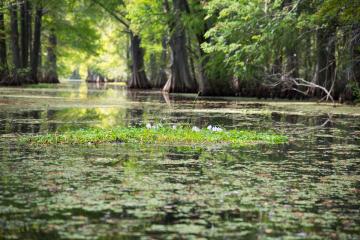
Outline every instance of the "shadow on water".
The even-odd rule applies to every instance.
[[[0,106],[0,211],[0,239],[102,239],[155,238],[204,238],[254,239],[277,238],[308,239],[357,239],[360,235],[359,207],[360,179],[360,118],[352,115],[319,113],[303,114],[276,110],[264,102],[258,103],[225,99],[200,99],[194,102],[194,97],[187,95],[163,96],[158,92],[129,92],[118,86],[88,86],[79,83],[76,87],[65,85],[56,89],[28,90],[20,89],[0,90],[0,97],[14,95],[6,98],[8,103]],[[283,133],[291,139],[288,144],[274,146],[260,145],[238,148],[223,146],[194,147],[190,146],[140,146],[129,144],[119,144],[56,146],[39,147],[20,145],[13,134],[36,134],[88,127],[105,127],[134,125],[160,121],[170,124],[185,122],[202,127],[217,124],[227,128],[242,128]],[[27,91],[34,96],[29,99],[17,97]],[[35,100],[38,95],[49,97],[45,106],[42,100]],[[64,95],[61,101],[51,97]]]

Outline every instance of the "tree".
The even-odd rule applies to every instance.
[[[31,31],[31,13],[30,15],[31,9],[30,3],[28,0],[24,0],[22,4],[20,5],[21,33],[21,62],[21,66],[22,68],[26,68],[28,67],[29,55],[29,47],[31,43],[30,39]]]
[[[316,84],[323,86],[328,89],[332,88],[335,81],[336,61],[335,55],[336,37],[336,30],[332,27],[328,28],[322,29],[317,30],[317,59],[316,70],[314,79]]]
[[[39,59],[41,52],[41,40],[42,24],[43,10],[42,1],[41,1],[37,3],[36,7],[35,16],[33,46],[31,60],[31,79],[33,83],[37,83],[39,82],[38,75]]]
[[[169,24],[169,28],[172,33],[170,37],[171,58],[171,74],[168,81],[164,86],[163,91],[167,92],[184,93],[198,93],[198,86],[194,78],[190,73],[189,62],[186,40],[186,34],[184,26],[181,20],[181,16],[186,13],[188,6],[187,0],[173,0],[173,11],[172,9],[173,18]],[[168,13],[170,13],[170,9],[169,5],[166,0],[165,0]]]
[[[4,12],[3,11],[3,1],[1,1],[0,4],[0,84],[3,82],[7,82],[8,72],[7,53],[6,35],[5,32]]]
[[[131,61],[132,73],[131,78],[128,84],[129,89],[130,88],[137,89],[145,89],[150,88],[150,85],[145,72],[144,63],[144,51],[142,47],[141,46],[141,38],[133,33],[134,32],[130,32],[131,45],[131,49],[132,63]]]
[[[166,72],[166,68],[168,56],[167,51],[167,37],[163,37],[162,42],[162,48],[161,52],[160,61],[155,61],[155,65],[153,68],[154,73],[152,85],[155,88],[163,88],[166,83],[168,79],[167,73]],[[154,53],[153,57],[156,58],[156,56]]]
[[[167,80],[167,73],[166,69],[168,64],[168,42],[169,36],[167,24],[168,16],[165,10],[164,13],[164,4],[163,0],[140,0],[136,1],[129,1],[126,5],[127,14],[132,32],[136,33],[141,39],[141,45],[144,50],[144,62],[145,68],[149,74],[150,77],[149,82],[153,88],[163,88]]]
[[[57,38],[56,36],[55,29],[51,29],[49,35],[48,40],[47,53],[46,70],[45,75],[41,82],[48,83],[59,83],[57,68],[57,58],[56,54],[57,44]]]
[[[151,87],[145,73],[144,64],[144,51],[141,46],[141,38],[135,33],[130,29],[130,24],[124,13],[115,10],[119,5],[118,3],[112,4],[111,8],[99,0],[91,0],[95,3],[108,13],[124,27],[126,31],[130,36],[130,40],[131,42],[130,46],[131,50],[131,77],[128,83],[128,88],[142,89],[146,89]],[[124,1],[120,1],[120,5],[123,7],[127,7]]]
[[[19,69],[21,66],[20,51],[19,42],[19,38],[18,19],[18,6],[16,3],[12,3],[9,7],[10,14],[11,34],[11,42],[12,52],[13,64],[16,69]]]

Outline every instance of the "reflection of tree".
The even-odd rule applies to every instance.
[[[136,90],[129,89],[126,93],[126,96],[128,100],[133,101],[140,101],[141,97],[141,95],[142,95],[140,91]]]
[[[78,125],[65,126],[65,130],[70,127],[75,129],[81,127],[87,126],[96,127],[107,128],[115,126],[119,126],[124,125],[125,114],[125,110],[120,108],[70,108],[67,109],[56,111],[55,116],[56,120],[65,122],[69,124],[71,123],[75,123]]]
[[[163,90],[162,95],[164,100],[169,107],[173,106],[171,104],[170,94],[168,92],[164,92]]]
[[[87,86],[89,90],[107,90],[107,86],[108,87],[106,83],[104,82],[97,82],[95,83],[88,83]]]
[[[355,197],[348,185],[355,184],[356,178],[340,178],[348,172],[347,167],[356,163],[355,150],[351,150],[355,156],[339,164],[333,169],[323,165],[338,156],[336,145],[328,145],[332,149],[330,158],[323,159],[322,152],[315,145],[299,146],[294,144],[275,146],[260,145],[240,148],[217,146],[207,146],[203,148],[187,146],[141,146],[134,144],[114,144],[75,146],[57,146],[37,149],[21,146],[15,148],[5,147],[2,143],[0,170],[3,174],[0,179],[2,189],[6,189],[12,193],[5,199],[0,197],[0,205],[5,206],[15,203],[30,204],[26,199],[31,199],[31,206],[18,204],[16,209],[10,209],[5,219],[9,222],[21,222],[27,229],[20,229],[12,224],[14,233],[35,231],[36,225],[43,218],[56,225],[57,231],[68,231],[67,225],[77,233],[82,231],[78,221],[72,219],[90,218],[93,224],[82,223],[96,237],[105,233],[96,231],[105,218],[115,224],[110,226],[142,227],[138,232],[151,231],[150,226],[158,224],[169,230],[181,231],[175,225],[191,226],[195,221],[201,230],[199,235],[208,233],[206,226],[211,226],[213,234],[220,234],[231,224],[229,231],[235,233],[245,229],[252,233],[262,227],[268,226],[283,230],[282,225],[285,220],[291,225],[302,229],[303,224],[307,224],[306,214],[300,217],[295,213],[311,212],[311,220],[322,220],[323,213],[314,209],[325,200],[333,199],[334,193],[338,195],[338,205],[332,206],[342,218],[354,219],[353,215],[345,215],[340,211],[345,200],[355,204]],[[51,224],[43,223],[42,229],[51,229]],[[336,175],[330,177],[328,171],[336,171]],[[331,223],[336,224],[336,218],[330,218]],[[13,161],[25,157],[27,161]],[[17,215],[10,212],[17,211]],[[28,211],[33,212],[30,217]]]
[[[143,121],[144,110],[143,109],[139,109],[131,108],[133,109],[128,108],[127,110],[126,108],[126,125],[131,126],[133,126],[139,124]]]
[[[32,110],[30,111],[20,111],[14,112],[8,111],[4,111],[0,117],[0,134],[4,134],[25,133],[39,133],[41,130],[41,123],[43,110]]]

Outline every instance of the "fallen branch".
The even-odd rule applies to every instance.
[[[306,96],[310,95],[309,94],[309,89],[319,89],[326,94],[325,95],[321,100],[320,98],[320,102],[324,100],[328,101],[330,99],[335,105],[335,101],[332,95],[333,90],[334,86],[334,81],[332,84],[331,88],[329,89],[323,86],[317,84],[313,82],[308,81],[302,78],[296,78],[290,77],[291,73],[287,73],[289,74],[282,75],[278,74],[274,74],[269,77],[272,79],[277,79],[276,81],[271,84],[270,83],[270,87],[284,86],[286,90],[290,90],[298,92]],[[301,87],[309,88],[306,91],[300,90]]]

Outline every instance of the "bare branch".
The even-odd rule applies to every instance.
[[[289,90],[295,91],[304,95],[307,96],[309,95],[309,89],[319,89],[326,94],[320,101],[326,100],[327,102],[329,99],[334,103],[336,102],[335,101],[332,95],[332,94],[334,87],[334,81],[332,84],[329,90],[325,87],[320,85],[313,82],[308,81],[302,78],[294,78],[290,76],[292,72],[284,74],[283,75],[279,74],[270,75],[270,79],[272,79],[272,83],[267,86],[273,87],[282,86]],[[308,88],[308,90],[304,91],[299,88]],[[276,81],[273,80],[275,79]]]
[[[115,12],[107,8],[101,1],[95,0],[90,0],[93,2],[98,5],[102,8],[113,17],[122,24],[128,29],[130,28],[129,23],[127,23],[127,20],[122,15]]]

